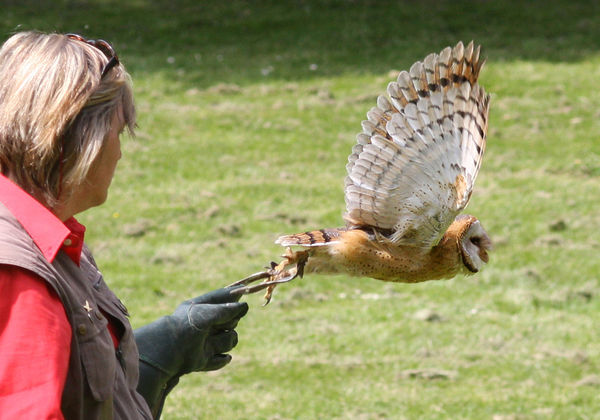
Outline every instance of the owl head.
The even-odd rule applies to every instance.
[[[478,272],[489,260],[488,252],[492,250],[492,243],[490,238],[482,226],[478,219],[470,215],[459,215],[455,220],[454,224],[458,226],[458,245],[465,271],[470,274]]]

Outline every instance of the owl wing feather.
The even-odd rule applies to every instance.
[[[357,137],[357,141],[348,160],[345,184],[346,213],[344,217],[350,227],[370,227],[390,233],[389,239],[396,243],[427,248],[437,244],[452,221],[468,203],[484,152],[489,108],[489,97],[476,81],[484,62],[479,57],[480,47],[474,48],[472,41],[466,48],[460,42],[453,48],[448,47],[439,54],[432,54],[412,66],[409,72],[401,72],[396,82],[390,83],[387,90],[390,99],[380,95],[376,106],[367,113],[367,120],[362,123],[363,131]]]

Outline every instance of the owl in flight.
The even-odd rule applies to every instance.
[[[330,228],[283,236],[275,242],[286,248],[283,261],[235,283],[232,293],[246,294],[267,288],[265,298],[268,304],[275,286],[307,273],[340,274],[378,279],[384,281],[413,283],[453,277],[459,273],[470,274],[478,272],[487,261],[492,242],[477,218],[460,214],[469,201],[485,149],[490,97],[476,81],[485,60],[480,57],[480,47],[460,42],[456,46],[443,49],[438,55],[434,53],[400,73],[396,81],[389,84],[387,89],[388,97],[379,95],[376,106],[369,111],[348,160],[345,183],[346,225],[342,228]]]

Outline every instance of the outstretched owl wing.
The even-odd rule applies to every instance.
[[[437,244],[452,221],[468,203],[484,152],[489,108],[489,96],[476,82],[484,61],[479,58],[480,47],[474,48],[472,41],[466,48],[460,41],[454,48],[447,47],[438,54],[430,54],[421,62],[414,63],[409,72],[401,72],[396,82],[389,83],[387,91],[391,100],[383,96],[378,97],[377,105],[367,113],[368,120],[362,122],[363,132],[359,134],[348,163],[345,190],[347,212],[344,217],[350,227],[373,227],[385,233],[395,243],[427,248]]]

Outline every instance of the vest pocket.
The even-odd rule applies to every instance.
[[[115,383],[116,359],[114,345],[107,328],[107,320],[96,307],[84,315],[79,313],[74,318],[75,322],[73,334],[75,334],[79,345],[80,355],[86,382],[91,392],[92,397],[97,401],[106,401],[113,395]]]

